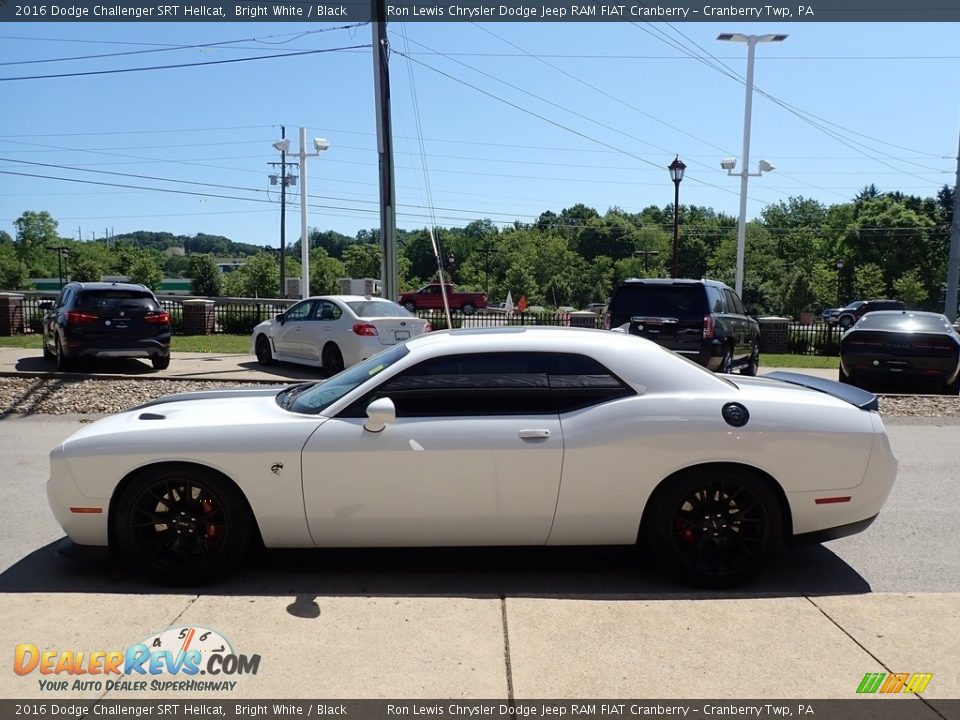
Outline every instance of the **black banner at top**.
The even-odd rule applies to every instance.
[[[384,17],[376,17],[375,4],[366,0],[35,0],[0,0],[0,21],[15,22],[318,22],[385,20],[389,22],[513,22],[606,22],[631,21],[772,23],[823,22],[960,22],[960,2],[956,0],[925,0],[916,4],[899,0],[807,0],[803,2],[775,0],[770,4],[757,0],[683,0],[675,2],[595,0],[384,0]]]

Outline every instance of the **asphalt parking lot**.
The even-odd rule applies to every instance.
[[[0,626],[0,648],[27,642],[63,650],[125,648],[169,626],[192,625],[214,628],[231,640],[237,651],[262,655],[259,674],[241,678],[229,697],[517,697],[747,697],[848,698],[866,672],[934,672],[925,694],[932,718],[952,717],[935,700],[960,697],[960,650],[956,641],[960,620],[960,520],[954,510],[960,502],[955,474],[960,458],[955,426],[931,420],[887,422],[901,466],[900,478],[879,520],[863,534],[824,545],[791,550],[760,580],[735,592],[702,593],[664,581],[629,549],[384,551],[267,551],[253,558],[232,581],[203,589],[172,589],[147,585],[107,561],[76,562],[57,557],[53,549],[62,534],[47,507],[44,492],[48,449],[81,426],[81,417],[35,415],[0,418],[0,534],[0,584],[5,620]],[[0,697],[157,697],[151,691],[81,691],[57,695],[40,689],[36,674],[26,677],[0,673]]]

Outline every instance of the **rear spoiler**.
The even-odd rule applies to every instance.
[[[876,395],[860,388],[819,377],[799,373],[776,371],[761,376],[765,378],[773,379],[825,393],[849,403],[860,409],[868,411],[879,411],[879,403]]]

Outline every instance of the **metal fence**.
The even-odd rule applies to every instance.
[[[602,329],[603,317],[594,313],[580,312],[532,312],[510,314],[491,310],[482,310],[468,316],[459,311],[450,311],[453,328],[507,327],[512,326],[549,326],[580,327]],[[298,300],[280,299],[214,298],[214,334],[249,335],[257,324],[282,312]],[[789,323],[787,352],[794,354],[835,356],[839,354],[839,343],[843,330],[837,326],[821,322],[812,324]],[[41,333],[41,320],[46,311],[40,308],[40,302],[55,300],[58,293],[43,291],[25,291],[23,305],[24,329],[26,333]],[[170,314],[173,334],[183,334],[183,300],[208,298],[160,295],[158,299],[163,309]],[[419,317],[428,320],[434,330],[447,329],[446,314],[441,310],[418,310],[415,314]]]

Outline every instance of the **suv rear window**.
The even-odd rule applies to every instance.
[[[701,319],[709,312],[706,306],[706,294],[702,285],[656,285],[626,284],[618,287],[610,307],[611,325],[615,327],[629,321],[632,316],[657,317],[668,317],[691,321]]]
[[[161,309],[152,294],[142,291],[110,290],[85,290],[80,293],[77,303],[77,309],[89,310],[118,309],[122,307],[132,309],[142,309],[150,311],[155,311]]]

